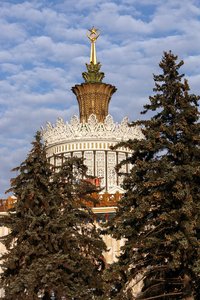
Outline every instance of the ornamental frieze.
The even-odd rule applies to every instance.
[[[125,141],[129,139],[142,139],[143,135],[140,126],[129,126],[129,121],[127,117],[123,118],[123,120],[119,123],[114,122],[112,115],[108,115],[103,122],[98,122],[96,115],[92,114],[88,117],[88,122],[82,124],[77,116],[72,117],[69,123],[64,121],[62,118],[58,118],[55,125],[54,125],[47,121],[46,127],[42,129],[42,134],[44,139],[48,146],[54,145],[57,143],[76,140],[78,139],[85,140],[101,139],[108,140],[116,140],[116,142]]]

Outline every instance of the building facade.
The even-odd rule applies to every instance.
[[[48,122],[45,128],[42,129],[43,138],[47,146],[47,156],[52,165],[56,167],[61,166],[65,159],[74,156],[84,158],[85,163],[88,168],[88,174],[94,177],[102,189],[99,195],[99,204],[92,208],[96,216],[96,222],[98,227],[109,218],[109,216],[115,213],[117,202],[121,197],[124,191],[121,185],[124,178],[119,176],[115,169],[116,165],[128,157],[131,153],[129,149],[124,147],[112,148],[120,142],[132,139],[142,139],[143,137],[141,130],[138,126],[130,127],[126,116],[120,123],[115,122],[113,118],[109,113],[109,105],[112,95],[117,91],[116,87],[110,84],[102,82],[104,77],[104,73],[100,71],[101,65],[97,60],[95,46],[99,33],[97,29],[93,27],[88,33],[88,37],[91,43],[90,63],[86,65],[87,71],[82,74],[84,82],[76,85],[72,87],[72,91],[76,96],[79,108],[79,116],[73,116],[69,122],[65,122],[63,119],[59,118],[54,125]],[[111,264],[119,254],[123,241],[117,241],[108,236],[103,236],[109,251],[105,253],[106,262]],[[11,198],[6,201],[0,203],[0,213],[7,210],[10,204],[14,200]],[[129,165],[124,165],[120,171],[127,173],[131,170]],[[0,236],[7,234],[7,229],[0,227]],[[5,250],[0,242],[0,253]]]
[[[130,127],[127,116],[120,123],[116,123],[111,115],[109,115],[109,105],[112,95],[117,91],[116,87],[110,84],[102,82],[104,77],[104,73],[100,71],[101,65],[97,60],[95,44],[100,32],[94,27],[88,32],[88,37],[91,43],[90,64],[86,63],[87,71],[82,73],[84,82],[76,85],[72,87],[72,91],[76,96],[79,108],[79,116],[73,116],[69,122],[65,122],[62,118],[58,119],[55,125],[47,123],[46,127],[42,129],[43,138],[47,146],[47,155],[51,164],[57,167],[61,166],[66,158],[74,156],[83,158],[85,163],[88,168],[88,175],[94,176],[102,189],[99,195],[99,205],[93,208],[96,218],[98,224],[105,221],[111,215],[115,213],[117,202],[121,197],[124,192],[122,186],[123,177],[118,175],[115,168],[121,162],[131,155],[130,149],[123,147],[114,148],[118,143],[132,139],[142,139],[143,135],[139,126]],[[108,263],[112,263],[119,254],[123,241],[117,241],[108,236],[103,236],[109,250],[105,253],[105,257]],[[119,171],[127,174],[130,170],[130,165],[126,164]]]
[[[100,71],[101,65],[97,60],[95,44],[100,32],[94,27],[87,33],[91,43],[90,64],[86,63],[87,71],[82,73],[83,78],[85,82],[78,84],[72,87],[72,91],[76,96],[79,108],[79,116],[73,116],[69,122],[65,122],[62,118],[58,119],[55,125],[48,122],[45,128],[42,129],[43,138],[47,146],[47,155],[52,165],[57,166],[61,166],[64,161],[67,157],[75,156],[84,158],[84,161],[88,168],[88,174],[99,179],[100,184],[103,193],[113,194],[117,192],[123,192],[121,186],[123,178],[119,176],[115,169],[116,165],[127,158],[131,154],[129,149],[124,147],[119,147],[113,150],[113,147],[120,142],[135,138],[140,140],[142,137],[140,126],[130,127],[126,116],[119,124],[115,122],[113,118],[109,113],[109,105],[112,95],[117,91],[116,87],[110,84],[102,82],[104,77],[104,73]],[[130,166],[124,165],[120,171],[127,173],[130,171]]]
[[[88,175],[98,178],[103,191],[112,194],[118,191],[123,192],[121,186],[123,178],[119,176],[115,169],[116,165],[126,158],[130,155],[130,150],[124,147],[120,147],[115,150],[111,148],[118,143],[133,138],[141,138],[141,131],[139,127],[130,127],[128,124],[128,119],[124,118],[120,124],[115,123],[111,115],[107,115],[103,121],[99,122],[95,114],[92,114],[88,117],[87,122],[81,122],[77,116],[73,116],[69,123],[65,123],[63,119],[59,118],[55,125],[48,123],[45,129],[43,129],[43,135],[44,139],[47,144],[47,155],[52,165],[57,166],[61,166],[65,159],[65,158],[73,156],[84,158],[84,161],[88,168]],[[124,165],[121,171],[125,173],[129,171],[130,166]]]

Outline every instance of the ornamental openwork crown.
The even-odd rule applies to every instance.
[[[56,124],[52,125],[49,121],[44,129],[42,127],[42,134],[45,141],[49,146],[53,144],[79,139],[85,140],[96,139],[110,140],[111,139],[116,140],[116,142],[123,141],[130,139],[142,139],[143,135],[139,126],[129,126],[128,117],[124,117],[120,124],[114,122],[113,118],[110,114],[105,118],[104,122],[99,122],[93,113],[89,118],[87,123],[81,123],[77,116],[72,117],[69,123],[64,121],[62,118],[58,118]]]

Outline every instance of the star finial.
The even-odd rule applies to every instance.
[[[100,31],[96,28],[93,26],[92,28],[88,30],[89,32],[87,33],[87,37],[90,39],[91,43],[91,47],[90,62],[96,65],[97,63],[96,52],[95,43],[100,34]]]

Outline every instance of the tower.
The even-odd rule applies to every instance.
[[[98,62],[97,64],[96,51],[95,44],[98,37],[99,37],[99,33],[97,29],[93,27],[87,37],[91,40],[91,45],[90,64],[86,64],[87,72],[82,73],[85,83],[75,85],[72,89],[73,93],[76,95],[79,106],[80,118],[80,122],[84,123],[87,122],[91,114],[95,115],[98,122],[103,122],[108,114],[108,109],[110,100],[113,94],[116,90],[116,87],[110,84],[102,83],[102,79],[104,78],[104,73],[100,72],[101,64]]]
[[[72,91],[76,96],[79,108],[79,117],[73,116],[69,122],[65,122],[62,118],[58,118],[55,126],[48,122],[46,126],[43,130],[43,135],[44,139],[47,144],[47,154],[51,163],[56,166],[61,165],[66,157],[74,156],[83,157],[88,168],[88,174],[98,178],[103,189],[103,193],[114,194],[117,192],[122,193],[123,191],[121,187],[122,179],[115,171],[116,164],[120,163],[124,159],[130,154],[130,150],[126,148],[122,147],[112,151],[111,147],[122,141],[135,138],[142,139],[142,134],[140,128],[136,126],[132,127],[128,126],[128,117],[123,118],[120,124],[114,122],[113,118],[109,113],[109,104],[112,96],[117,90],[115,86],[107,83],[103,83],[104,73],[100,72],[101,64],[97,61],[95,44],[100,32],[94,27],[89,30],[88,37],[91,42],[90,64],[86,63],[87,71],[82,73],[83,78],[85,82],[78,84],[72,87]],[[129,172],[129,165],[123,167],[125,172]]]
[[[65,122],[62,118],[58,119],[55,126],[48,122],[46,126],[42,131],[44,139],[47,145],[47,154],[51,164],[60,167],[66,158],[75,156],[84,158],[84,162],[88,168],[88,175],[92,175],[102,190],[99,196],[99,204],[93,208],[98,222],[102,222],[115,212],[116,207],[116,203],[120,198],[123,192],[121,185],[123,178],[118,175],[115,169],[116,165],[129,156],[131,153],[129,149],[121,146],[114,151],[111,147],[122,141],[130,139],[142,139],[142,133],[140,127],[136,126],[131,128],[128,124],[128,118],[126,117],[122,120],[120,124],[114,122],[113,118],[109,113],[109,104],[112,96],[117,90],[115,86],[107,83],[103,83],[104,73],[100,71],[101,65],[97,60],[96,51],[96,42],[100,32],[94,27],[88,31],[87,35],[91,43],[90,63],[86,65],[87,71],[82,73],[84,82],[76,85],[72,87],[72,91],[76,96],[79,107],[79,116],[73,116],[69,122]],[[120,245],[121,241],[115,241],[108,236],[104,238],[107,245],[111,250],[105,254],[108,263],[112,263],[119,253]],[[130,172],[130,165],[125,165],[121,171]]]

